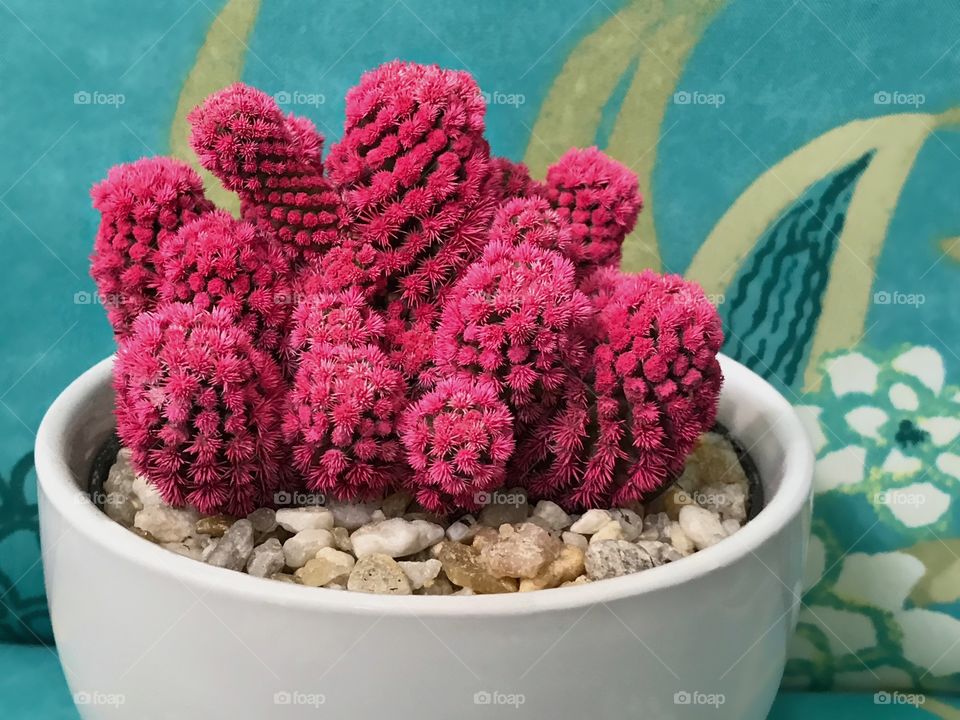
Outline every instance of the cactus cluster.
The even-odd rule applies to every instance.
[[[173,505],[192,504],[202,512],[244,513],[273,502],[278,490],[304,489],[343,499],[373,499],[406,488],[426,510],[441,513],[473,510],[505,483],[525,485],[532,497],[551,498],[570,510],[643,500],[675,477],[698,436],[713,424],[722,379],[716,357],[723,338],[718,315],[697,285],[651,272],[631,275],[617,271],[623,242],[643,206],[636,179],[627,169],[595,148],[569,151],[537,182],[523,165],[491,156],[484,134],[484,101],[468,73],[397,61],[366,73],[348,96],[343,136],[322,160],[323,139],[307,119],[283,114],[269,95],[239,83],[212,95],[190,114],[191,142],[201,164],[241,198],[241,219],[216,209],[204,196],[199,176],[186,164],[162,157],[116,167],[92,192],[101,220],[92,258],[92,274],[105,301],[118,344],[115,374],[117,428],[137,467]]]

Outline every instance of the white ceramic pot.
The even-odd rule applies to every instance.
[[[120,718],[133,720],[374,718],[587,718],[591,720],[694,718],[762,720],[770,709],[783,671],[787,642],[796,618],[811,509],[812,455],[802,427],[787,401],[759,377],[729,358],[722,358],[725,379],[719,419],[749,449],[762,477],[768,504],[736,535],[681,561],[633,575],[580,586],[524,594],[463,597],[380,596],[310,588],[259,579],[202,564],[154,546],[106,518],[83,492],[94,455],[113,428],[110,359],[97,364],[68,387],[46,413],[35,444],[45,578],[58,648],[71,689],[85,720]]]

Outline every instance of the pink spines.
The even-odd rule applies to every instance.
[[[506,158],[496,157],[490,157],[490,170],[484,192],[498,205],[512,199],[528,197],[542,193],[542,187],[531,178],[527,166],[523,163],[515,163]]]
[[[494,204],[482,193],[489,171],[489,148],[482,136],[484,105],[478,87],[467,73],[396,61],[365,74],[358,85],[348,93],[345,129],[342,140],[332,148],[327,163],[331,179],[342,192],[347,210],[355,220],[350,230],[359,243],[375,249],[375,271],[396,286],[403,301],[408,307],[431,301],[438,291],[453,280],[478,254],[485,241]]]
[[[254,348],[250,335],[237,326],[229,312],[218,308],[210,312],[185,304],[162,304],[156,312],[143,314],[134,323],[130,334],[120,340],[114,373],[118,433],[124,445],[132,450],[134,466],[150,480],[167,502],[178,506],[189,503],[204,513],[225,512],[243,516],[259,505],[271,503],[280,477],[279,460],[283,454],[280,422],[285,392],[279,367],[269,355]]]
[[[271,352],[280,357],[286,353],[285,342],[294,295],[289,280],[289,263],[274,241],[251,223],[236,220],[224,211],[214,211],[206,214],[186,225],[164,245],[161,255],[163,265],[159,296],[163,302],[188,302],[201,309],[222,308],[235,318],[238,326],[250,334],[257,348]]]
[[[505,479],[505,467],[514,449],[512,418],[505,404],[499,399],[495,386],[490,383],[467,376],[453,376],[443,381],[432,391],[406,410],[401,419],[400,432],[408,462],[413,471],[408,483],[418,502],[429,511],[446,512],[454,509],[475,510],[484,504],[482,496],[503,486]]]
[[[568,255],[573,261],[581,277],[598,267],[619,265],[623,240],[633,228],[642,206],[642,198],[638,190],[636,176],[627,168],[595,148],[571,149],[548,169],[545,194],[550,203],[571,226],[572,238]]]
[[[554,250],[566,255],[568,251],[571,238],[571,228],[568,222],[562,220],[558,212],[552,209],[547,201],[539,197],[507,200],[496,212],[490,229],[490,241],[516,245],[525,241],[545,249]]]
[[[294,311],[289,343],[293,351],[305,351],[317,346],[346,344],[354,346],[379,343],[384,333],[384,322],[380,315],[371,308],[358,289],[352,288],[345,291],[310,294],[303,298]]]
[[[284,434],[291,446],[294,467],[302,473],[310,489],[330,494],[341,499],[372,499],[382,495],[403,477],[400,446],[395,433],[396,417],[405,405],[405,386],[401,374],[391,367],[383,353],[373,345],[317,345],[301,354],[284,421]]]
[[[604,298],[597,315],[596,345],[590,355],[591,365],[583,379],[571,378],[556,412],[521,441],[514,463],[530,472],[525,481],[532,493],[553,498],[572,509],[623,504],[652,495],[680,470],[696,439],[713,425],[722,378],[716,356],[723,339],[719,317],[698,286],[674,276],[660,276],[647,271],[641,275],[597,276]]]
[[[191,143],[203,166],[219,178],[229,190],[237,192],[241,197],[244,217],[274,231],[296,265],[308,262],[336,244],[341,227],[347,223],[338,196],[323,176],[320,155],[321,139],[308,119],[283,116],[273,98],[259,90],[237,83],[211,96],[187,116],[192,126]]]
[[[102,215],[91,258],[91,273],[116,335],[122,337],[139,314],[152,310],[156,306],[160,272],[158,255],[162,245],[177,233],[181,226],[210,210],[213,206],[204,198],[201,178],[185,164],[166,158],[146,158],[132,163],[113,167],[105,180],[94,186],[91,194],[94,206]]]
[[[576,290],[573,265],[559,254],[527,243],[516,246],[495,242],[487,248],[481,261],[472,265],[454,287],[446,304],[436,336],[434,356],[440,375],[458,370],[489,378],[500,388],[520,424],[534,421],[556,398],[570,373],[583,362],[584,348],[580,341],[579,328],[592,317],[592,308],[585,296]]]

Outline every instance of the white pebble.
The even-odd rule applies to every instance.
[[[608,511],[600,509],[591,509],[585,513],[575,522],[571,525],[570,530],[573,532],[589,535],[596,532],[613,518]]]
[[[404,557],[421,551],[440,541],[444,536],[444,529],[439,525],[422,520],[409,521],[402,518],[392,518],[359,528],[351,536],[354,553],[357,559],[377,554],[383,554],[393,558]]]
[[[546,521],[549,525],[549,529],[558,530],[562,530],[570,526],[572,521],[570,516],[557,504],[548,500],[541,500],[537,504],[533,512],[533,517],[539,517]]]
[[[727,536],[733,535],[735,533],[740,529],[741,525],[739,521],[733,518],[729,519],[723,520],[721,524],[723,529]]]
[[[696,548],[694,544],[686,534],[678,522],[673,521],[668,530],[669,539],[674,548],[684,555],[688,555],[694,552]]]
[[[699,550],[712,546],[727,536],[720,522],[719,516],[701,507],[694,505],[686,505],[681,508],[679,515],[679,524],[683,531]]]
[[[143,509],[136,513],[134,525],[142,530],[149,532],[158,542],[165,543],[178,542],[183,540],[194,533],[196,523],[199,518],[199,513],[192,508],[180,509],[162,505],[145,503]]]
[[[144,507],[163,504],[163,498],[157,489],[142,475],[136,475],[132,484],[132,491]]]
[[[329,501],[326,506],[333,514],[334,521],[336,526],[345,528],[350,531],[355,530],[371,521],[373,512],[376,506],[374,503],[351,503],[335,501]]]
[[[619,520],[623,529],[625,539],[632,542],[638,539],[643,529],[643,517],[638,513],[633,510],[626,508],[621,508],[613,510],[611,514],[613,518]]]
[[[442,567],[441,562],[435,558],[420,562],[406,561],[401,561],[398,563],[410,582],[411,588],[415,590],[419,589],[433,582],[438,576]]]
[[[565,544],[577,547],[583,550],[587,549],[589,544],[586,537],[577,533],[566,531],[562,533],[561,538]]]
[[[334,525],[334,515],[329,509],[321,507],[312,506],[297,508],[286,508],[276,511],[276,522],[283,528],[296,534],[306,530],[320,529],[325,530],[331,530]]]
[[[282,546],[286,565],[294,569],[302,567],[323,548],[334,546],[334,537],[330,531],[322,528],[309,528],[301,531],[286,541]]]
[[[609,540],[623,540],[627,539],[624,532],[623,527],[618,520],[611,520],[598,529],[591,537],[589,543],[592,544]]]

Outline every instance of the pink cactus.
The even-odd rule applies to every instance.
[[[545,195],[561,216],[572,225],[572,240],[568,254],[576,266],[581,277],[598,267],[619,265],[624,238],[633,228],[643,204],[638,188],[636,176],[627,168],[595,148],[571,149],[548,169]]]
[[[506,158],[490,157],[490,170],[484,192],[498,205],[513,199],[529,197],[543,193],[543,188],[531,178],[527,166],[522,163],[515,163]]]
[[[506,405],[500,400],[494,384],[467,376],[454,376],[441,382],[435,389],[406,411],[401,419],[400,434],[412,472],[408,482],[419,504],[431,511],[443,513],[454,509],[474,510],[483,504],[485,495],[501,487],[505,480],[505,467],[514,447],[512,419]]]
[[[161,246],[176,234],[180,227],[213,208],[203,195],[202,182],[197,174],[185,164],[169,158],[149,158],[112,168],[107,178],[92,189],[93,206],[102,214],[91,260],[91,271],[115,334],[119,337],[126,335],[137,316],[156,307],[160,262],[158,256]]]
[[[139,315],[129,335],[120,340],[115,367],[116,412],[118,433],[125,446],[131,449],[134,466],[150,480],[168,503],[179,506],[189,503],[204,513],[225,512],[242,516],[262,504],[270,504],[281,474],[278,463],[283,451],[280,426],[284,389],[279,367],[269,355],[256,349],[248,333],[237,326],[234,316],[222,307],[206,311],[189,304],[163,304],[156,312]]]
[[[381,316],[370,307],[358,289],[351,288],[340,292],[311,294],[305,297],[298,305],[294,312],[289,344],[296,351],[304,352],[316,346],[333,345],[364,345],[377,343],[384,334],[384,322]]]
[[[237,83],[211,96],[187,117],[192,125],[191,144],[203,166],[220,179],[226,188],[240,194],[244,217],[274,231],[295,265],[309,264],[337,242],[340,228],[347,222],[338,195],[323,176],[320,158],[321,139],[308,119],[283,115],[273,98],[259,90]]]
[[[498,242],[488,246],[481,261],[472,265],[457,284],[445,306],[435,341],[435,359],[440,375],[461,370],[492,380],[502,393],[519,422],[528,423],[537,419],[559,394],[571,369],[583,364],[584,349],[578,335],[579,327],[591,318],[592,308],[586,297],[576,289],[573,265],[557,253],[524,242],[516,246]]]
[[[342,193],[347,212],[356,220],[349,230],[355,242],[374,251],[373,271],[395,285],[404,304],[409,307],[433,300],[440,289],[449,284],[480,253],[492,215],[493,201],[482,193],[489,173],[489,148],[482,136],[484,107],[480,91],[468,73],[396,61],[366,73],[347,96],[346,121],[342,140],[332,148],[326,164],[331,178]]]
[[[291,446],[294,467],[302,473],[309,488],[344,500],[377,498],[381,496],[401,479],[403,473],[400,446],[395,433],[396,417],[405,404],[405,386],[401,374],[391,367],[383,353],[373,345],[316,345],[300,356],[296,378],[290,391],[289,406],[284,418],[284,433]]]
[[[236,220],[222,210],[207,213],[186,225],[165,243],[161,253],[163,274],[158,295],[163,302],[188,302],[202,309],[223,308],[236,318],[237,325],[250,334],[257,347],[282,357],[285,353],[285,342],[294,294],[289,283],[289,264],[276,243],[250,223]]]
[[[566,388],[560,410],[525,439],[515,459],[518,468],[533,468],[527,480],[533,493],[555,497],[569,508],[586,508],[610,503],[617,505],[645,498],[656,491],[680,470],[697,437],[713,425],[722,378],[716,356],[723,339],[719,317],[698,286],[675,276],[660,276],[647,271],[639,275],[621,275],[612,296],[606,299],[598,315],[597,345],[592,353],[592,370],[586,380],[573,376]]]
[[[561,218],[559,213],[553,209],[545,199],[536,196],[509,200],[502,205],[495,214],[490,233],[490,242],[501,242],[513,245],[517,245],[525,241],[548,250],[554,250],[569,256],[572,230],[569,223]]]

